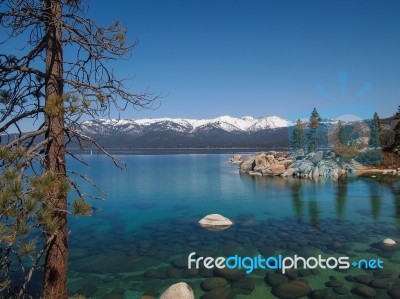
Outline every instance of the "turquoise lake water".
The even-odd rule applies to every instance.
[[[192,251],[216,257],[238,254],[251,256],[280,254],[310,256],[321,254],[328,256],[348,255],[352,258],[381,258],[386,269],[392,271],[392,277],[398,277],[400,270],[400,251],[388,251],[378,248],[376,243],[388,237],[400,241],[400,183],[395,179],[352,178],[337,182],[329,180],[318,182],[306,180],[239,175],[237,166],[227,162],[231,154],[182,154],[178,155],[129,155],[119,156],[126,164],[124,171],[114,167],[110,160],[102,156],[85,156],[91,167],[83,167],[74,162],[73,167],[84,173],[108,194],[106,200],[90,202],[98,209],[92,217],[70,217],[70,255],[69,294],[81,293],[90,298],[139,298],[144,294],[157,296],[171,284],[181,281],[190,282],[198,299],[205,294],[199,284],[214,274],[206,271],[189,271],[181,265]],[[344,278],[349,275],[372,275],[372,270],[351,269],[346,271],[322,270],[302,275],[312,290],[320,290],[337,298],[363,298],[356,294],[338,295],[325,285],[329,280],[338,279],[350,292],[356,283]],[[257,270],[247,276],[251,278],[250,287],[241,287],[232,283],[228,284],[229,292],[239,298],[276,298],[272,287],[264,281],[266,270]],[[197,226],[198,220],[210,213],[218,213],[231,218],[235,225],[224,231],[212,232]],[[85,186],[85,191],[91,193],[95,191]],[[381,290],[377,290],[382,298],[386,298]]]

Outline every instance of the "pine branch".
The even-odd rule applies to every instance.
[[[37,255],[32,266],[30,267],[29,271],[25,276],[24,282],[20,289],[20,291],[18,295],[18,298],[24,298],[25,293],[27,285],[31,279],[34,271],[37,269],[40,260],[45,252],[47,252],[52,242],[55,237],[55,235],[50,235],[52,236],[48,237],[44,246]]]

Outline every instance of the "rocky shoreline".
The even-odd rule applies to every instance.
[[[244,158],[240,155],[235,155],[228,160],[232,163],[239,164],[239,172],[255,176],[272,176],[289,177],[306,178],[314,180],[318,180],[322,178],[330,178],[337,179],[340,177],[345,177],[350,175],[369,174],[383,174],[400,175],[400,169],[388,169],[382,170],[365,166],[353,159],[345,159],[338,155],[333,151],[318,151],[305,154],[303,150],[299,150],[293,153],[288,153],[272,151],[258,153],[254,156]]]

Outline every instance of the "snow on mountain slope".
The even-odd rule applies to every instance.
[[[293,125],[291,122],[277,116],[273,116],[257,118],[246,116],[241,118],[237,118],[229,116],[222,116],[212,119],[194,119],[172,118],[160,118],[152,119],[150,118],[133,120],[119,119],[121,120],[111,119],[89,120],[82,123],[81,126],[83,130],[89,133],[98,133],[105,134],[114,132],[123,133],[139,133],[144,130],[152,130],[157,131],[170,130],[179,132],[190,133],[196,132],[196,130],[203,129],[206,127],[212,127],[221,129],[228,132],[253,132],[268,129],[272,129],[286,127]]]

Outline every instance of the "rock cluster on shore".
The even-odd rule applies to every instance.
[[[268,176],[276,176],[287,177],[291,176],[303,178],[308,178],[316,180],[322,177],[331,177],[336,179],[342,176],[346,176],[350,173],[354,173],[359,164],[356,160],[345,161],[332,151],[322,152],[324,151],[311,152],[306,155],[303,150],[299,150],[291,154],[288,154],[281,152],[272,151],[260,153],[254,156],[251,156],[241,161],[239,167],[240,173],[247,173],[251,175]],[[230,161],[237,163],[239,162],[238,156],[233,156]]]

